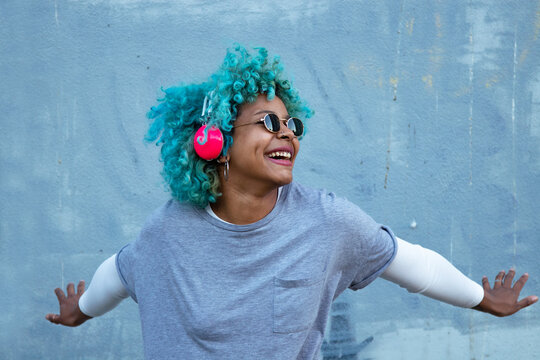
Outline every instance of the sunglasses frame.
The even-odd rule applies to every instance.
[[[288,127],[289,121],[293,121],[294,123],[294,119],[298,120],[302,126],[302,132],[299,136],[295,134],[295,137],[299,138],[303,136],[304,132],[304,127],[303,123],[300,119],[295,117],[291,117],[285,120],[286,119],[281,119],[275,114],[271,113],[267,113],[260,119],[255,122],[233,126],[233,128],[256,124],[263,123],[265,127],[269,132],[274,133],[278,133],[279,131],[280,130],[275,131],[271,130],[267,125],[265,121],[265,117],[269,116],[271,121],[271,117],[274,116],[277,118],[280,123],[280,129],[281,127],[281,123],[284,122],[287,128],[294,132],[293,130]]]

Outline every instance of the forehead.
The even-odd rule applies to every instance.
[[[276,96],[271,100],[267,99],[266,95],[258,95],[257,99],[252,103],[246,103],[241,105],[239,111],[239,115],[237,120],[241,120],[242,118],[253,117],[254,115],[266,113],[274,113],[281,117],[282,116],[286,116],[288,112],[283,102],[280,98]]]

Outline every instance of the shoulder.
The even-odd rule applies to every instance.
[[[288,200],[290,201],[299,202],[307,204],[320,204],[320,205],[332,203],[336,198],[336,196],[333,192],[329,192],[325,189],[315,189],[301,184],[296,182],[292,182],[292,183],[288,185],[289,190],[288,193]]]
[[[196,210],[192,204],[182,203],[175,199],[170,199],[161,206],[154,210],[146,219],[142,228],[141,233],[142,234],[149,232],[153,233],[157,231],[161,231],[170,225],[180,225],[189,221],[194,221],[189,218],[195,215]]]
[[[287,201],[293,204],[296,209],[306,213],[305,215],[319,219],[321,218],[328,222],[341,227],[356,226],[372,228],[376,226],[372,218],[368,215],[357,205],[347,199],[325,189],[314,189],[294,182],[289,185],[289,189]]]

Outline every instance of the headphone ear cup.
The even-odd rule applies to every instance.
[[[222,151],[224,142],[222,133],[218,127],[212,126],[204,125],[199,128],[195,134],[194,141],[194,147],[195,151],[199,157],[208,161],[218,158]]]

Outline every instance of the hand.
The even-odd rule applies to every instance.
[[[527,296],[518,302],[519,295],[528,278],[527,272],[519,278],[512,288],[512,283],[516,270],[510,269],[506,275],[504,271],[499,272],[495,279],[493,288],[490,287],[488,278],[485,275],[482,280],[484,291],[484,297],[480,304],[473,308],[473,309],[489,313],[496,316],[502,317],[511,315],[520,310],[537,302],[538,296]]]
[[[80,281],[77,286],[77,293],[74,292],[74,283],[69,283],[67,286],[67,298],[62,289],[58,288],[54,290],[59,302],[60,314],[54,314],[50,313],[46,315],[46,319],[53,323],[72,327],[79,326],[87,320],[93,317],[88,316],[81,311],[78,304],[80,298],[84,292],[85,288],[85,281]]]

